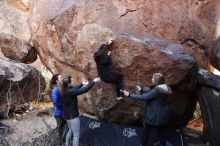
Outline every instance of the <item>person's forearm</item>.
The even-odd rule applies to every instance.
[[[138,100],[145,100],[145,96],[142,95],[144,94],[133,94],[129,93],[128,97]]]
[[[77,94],[79,95],[80,94],[86,93],[87,92],[94,86],[95,82],[93,81],[92,80],[89,84],[84,87],[80,88]]]
[[[156,89],[153,89],[148,92],[141,95],[139,94],[129,94],[129,97],[134,98],[132,99],[143,100],[150,100],[159,96],[159,94]]]

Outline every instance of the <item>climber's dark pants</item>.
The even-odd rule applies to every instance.
[[[115,84],[117,95],[117,97],[119,97],[123,95],[120,91],[122,88],[123,90],[123,75],[120,73],[113,71],[112,71],[104,75],[102,75],[100,76],[101,80],[102,80],[107,83],[110,83]]]
[[[65,137],[67,130],[65,130],[66,120],[62,117],[55,117],[57,123],[57,127],[59,135],[59,141],[61,142],[65,142]]]

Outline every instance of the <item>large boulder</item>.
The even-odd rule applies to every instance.
[[[125,88],[132,90],[136,83],[150,85],[151,77],[154,72],[161,72],[165,74],[167,82],[174,86],[174,95],[171,101],[173,114],[172,120],[175,126],[185,125],[191,118],[196,99],[193,93],[195,77],[197,73],[197,67],[196,62],[179,43],[182,43],[186,48],[196,59],[200,66],[206,67],[207,63],[207,55],[209,43],[213,36],[214,28],[212,13],[214,2],[210,1],[207,3],[200,1],[189,5],[189,3],[184,1],[151,1],[147,2],[143,0],[125,2],[117,0],[111,1],[93,1],[83,0],[79,1],[63,0],[33,0],[31,4],[29,23],[31,29],[33,44],[45,65],[54,73],[60,73],[74,76],[76,82],[80,82],[84,78],[97,76],[96,67],[93,58],[93,54],[97,49],[99,45],[105,42],[110,38],[116,39],[112,47],[113,69],[121,72],[124,76],[125,83]],[[127,123],[140,119],[143,103],[127,99],[122,104],[116,104],[115,93],[114,87],[109,84],[102,83],[94,87],[92,91],[79,98],[80,106],[81,111],[95,115],[106,120]],[[166,38],[171,41],[164,41],[161,37]],[[177,44],[171,42],[174,40]]]
[[[9,109],[21,104],[40,98],[40,94],[45,88],[45,81],[43,77],[40,72],[39,73],[36,69],[29,66],[25,64],[13,61],[8,61],[1,59],[0,60],[0,90],[1,94],[0,99],[0,112],[6,114],[9,110]]]
[[[82,54],[75,54],[76,50],[84,52],[95,42],[105,42],[109,36],[124,34],[131,34],[138,38],[143,39],[149,35],[174,41],[183,44],[196,60],[201,67],[206,68],[208,63],[208,50],[215,34],[216,15],[215,0],[201,1],[183,1],[179,0],[155,1],[147,1],[143,0],[135,1],[124,1],[116,0],[110,1],[78,0],[33,0],[30,7],[30,14],[29,23],[33,39],[34,46],[38,48],[39,55],[45,63],[51,70],[55,71],[57,70],[53,67],[57,65],[52,60],[61,60],[65,62],[64,58],[65,54],[71,58],[76,58]],[[85,34],[88,29],[93,30],[86,34]],[[83,34],[84,38],[81,37]],[[67,48],[63,47],[66,45]],[[80,62],[84,64],[85,62]]]
[[[4,33],[0,33],[0,48],[5,57],[18,61],[25,63],[32,63],[37,60],[37,54],[32,45],[31,45],[25,41],[20,39],[13,35]]]
[[[124,75],[124,85],[126,89],[135,92],[135,84],[141,84],[145,86],[152,86],[151,80],[152,76],[155,72],[162,72],[166,77],[166,82],[173,87],[173,95],[168,98],[172,114],[171,114],[169,125],[173,127],[185,126],[192,117],[196,102],[196,97],[194,93],[197,70],[197,65],[194,60],[187,52],[182,45],[172,43],[162,39],[150,38],[143,40],[138,39],[131,36],[121,36],[116,38],[114,44],[112,45],[113,61],[113,69],[114,69],[120,72]],[[124,103],[117,104],[114,99],[115,95],[115,89],[108,85],[102,83],[97,85],[96,92],[91,94],[96,98],[92,98],[92,109],[98,117],[113,121],[119,121],[124,123],[128,122],[132,122],[139,119],[142,114],[144,105],[143,102],[137,102],[126,98]],[[88,106],[82,106],[87,100],[83,99],[79,99],[82,110],[88,112]],[[90,69],[86,71],[92,73],[91,66]]]
[[[200,70],[199,73],[199,79],[200,87],[198,91],[200,107],[201,107],[202,116],[204,124],[203,132],[203,136],[204,140],[209,142],[214,146],[218,146],[220,143],[220,124],[219,126],[220,120],[220,94],[220,76],[214,75],[214,74],[204,70]]]

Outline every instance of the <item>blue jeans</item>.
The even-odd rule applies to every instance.
[[[80,122],[79,117],[76,118],[68,120],[66,120],[68,125],[69,130],[66,136],[66,139],[65,146],[69,146],[71,140],[72,134],[73,136],[73,142],[72,146],[79,146],[79,142],[80,128]]]

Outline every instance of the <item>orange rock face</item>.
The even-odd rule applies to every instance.
[[[139,83],[150,85],[151,77],[154,72],[161,72],[165,74],[167,82],[172,85],[176,85],[175,92],[178,96],[173,104],[175,103],[174,110],[174,119],[179,119],[185,125],[193,113],[185,109],[193,109],[195,104],[191,91],[193,90],[194,74],[197,70],[197,63],[205,69],[208,63],[208,54],[210,43],[213,38],[215,28],[214,24],[215,18],[214,10],[215,1],[174,1],[170,0],[162,1],[145,0],[133,1],[115,0],[111,1],[65,0],[36,0],[31,3],[30,9],[29,24],[31,30],[33,43],[41,59],[48,68],[53,72],[58,72],[62,74],[69,74],[75,77],[77,83],[88,76],[93,77],[97,75],[96,67],[93,58],[93,53],[97,50],[99,45],[106,42],[111,38],[116,39],[112,48],[113,66],[114,69],[123,73],[125,81],[125,88],[132,90],[134,89],[134,84]],[[87,94],[79,97],[81,111],[96,115],[101,118],[128,123],[140,118],[143,105],[144,104],[127,99],[119,106],[115,106],[115,91],[112,85],[101,83],[96,86]]]

